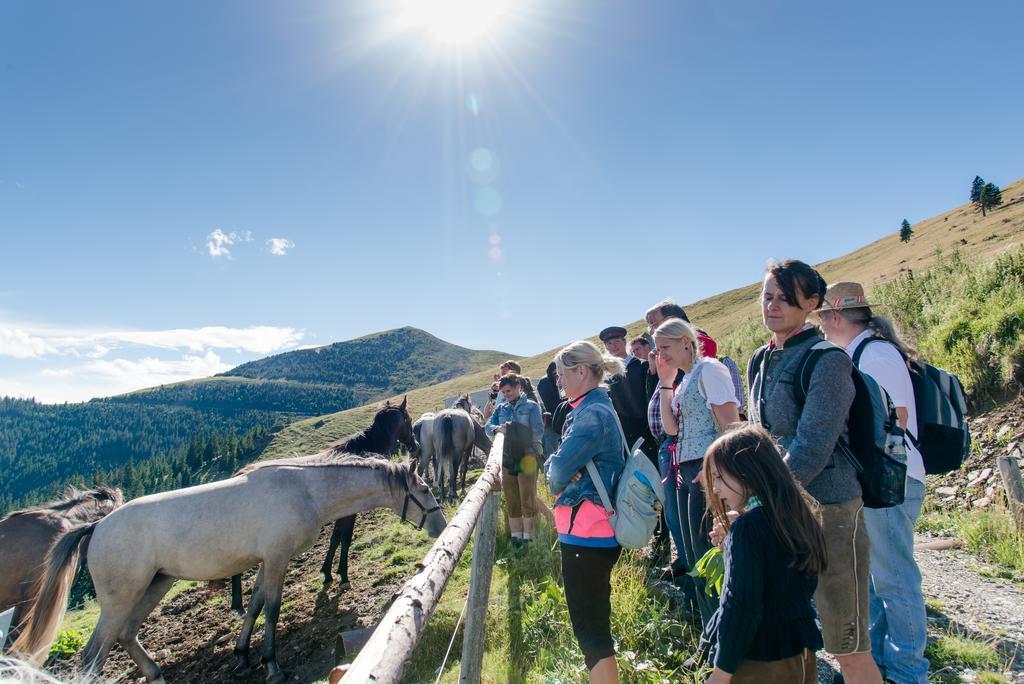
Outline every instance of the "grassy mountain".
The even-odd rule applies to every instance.
[[[76,404],[46,405],[24,400],[0,399],[0,469],[13,475],[0,479],[0,505],[8,509],[52,494],[68,483],[104,475],[115,479],[126,472],[132,473],[136,492],[170,488],[189,476],[187,452],[197,441],[219,443],[263,433],[297,419],[337,411],[484,368],[492,368],[510,356],[503,352],[470,350],[439,339],[421,330],[405,327],[317,348],[284,353],[241,365],[223,375],[150,388],[123,395]],[[125,465],[154,461],[137,473]]]
[[[939,255],[957,252],[967,261],[989,260],[1001,253],[1024,244],[1024,178],[1003,188],[1004,205],[984,217],[969,203],[915,224],[911,242],[900,243],[898,230],[852,253],[816,265],[827,281],[856,280],[872,286],[891,281],[910,272],[922,272],[934,265]],[[742,364],[751,350],[765,339],[756,302],[761,273],[751,273],[751,284],[685,305],[689,317],[719,341],[721,350],[733,356]],[[262,456],[270,457],[315,451],[328,442],[365,427],[375,406],[362,406],[312,420],[297,421],[275,435]],[[409,393],[410,408],[414,415],[441,407],[446,397],[487,386],[492,368],[456,377]],[[525,374],[535,378],[541,376],[557,348],[520,360]],[[646,329],[642,319],[627,326],[631,335]],[[649,302],[637,302],[639,314]]]
[[[505,352],[472,350],[449,343],[417,328],[403,327],[321,347],[284,353],[243,364],[221,375],[262,380],[283,380],[321,385],[344,385],[360,404],[376,399],[444,381],[480,369],[494,366],[511,357]]]

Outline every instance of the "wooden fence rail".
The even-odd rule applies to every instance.
[[[397,684],[408,667],[415,649],[426,627],[487,503],[495,510],[487,516],[493,537],[496,518],[496,503],[490,493],[500,481],[500,475],[503,435],[497,434],[495,438],[483,473],[467,494],[455,515],[423,559],[419,572],[406,582],[369,640],[346,672],[343,681],[355,683],[370,682],[388,684]],[[467,606],[471,615],[479,607]],[[487,597],[484,593],[483,599],[485,606]]]

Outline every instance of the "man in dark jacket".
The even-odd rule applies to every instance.
[[[545,376],[538,381],[536,391],[540,398],[544,424],[543,448],[545,459],[556,450],[560,435],[553,430],[551,418],[561,400],[557,385],[556,370],[556,364],[552,361],[547,368]]]
[[[626,328],[613,326],[600,331],[599,337],[610,354],[624,360],[625,372],[615,376],[609,382],[609,395],[622,424],[623,430],[630,447],[638,439],[643,438],[643,451],[657,465],[657,447],[648,427],[647,408],[650,397],[647,385],[649,362],[626,353]]]

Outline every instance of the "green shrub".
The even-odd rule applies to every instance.
[[[755,350],[764,344],[770,338],[770,333],[765,327],[762,321],[757,318],[751,318],[741,324],[720,340],[716,340],[718,344],[718,353],[720,357],[728,356],[734,359],[744,373],[747,363]]]
[[[70,657],[78,652],[85,644],[89,634],[85,630],[71,629],[65,629],[60,631],[49,652],[50,657],[57,659]]]
[[[948,257],[938,254],[936,265],[922,275],[908,274],[876,288],[873,294],[880,312],[891,317],[925,359],[956,374],[973,399],[988,397],[1019,380],[1020,369],[1024,358],[1024,248],[1000,256],[993,263],[969,264],[958,251]]]

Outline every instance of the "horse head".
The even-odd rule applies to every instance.
[[[442,510],[428,485],[418,476],[415,461],[410,461],[407,466],[407,470],[404,475],[405,483],[404,499],[400,511],[401,520],[412,524],[420,529],[425,529],[430,537],[438,538],[448,524]]]

